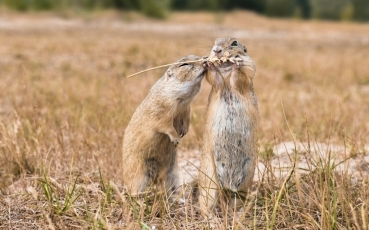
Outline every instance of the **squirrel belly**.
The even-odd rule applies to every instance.
[[[253,165],[255,161],[255,138],[254,127],[256,126],[254,117],[250,116],[245,99],[229,90],[225,90],[220,93],[217,105],[214,109],[209,121],[209,125],[211,137],[216,168],[217,173],[220,185],[224,188],[236,192],[242,189],[242,185],[249,177],[253,177]]]

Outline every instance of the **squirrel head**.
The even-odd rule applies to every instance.
[[[214,88],[218,89],[222,89],[225,87],[238,88],[245,88],[245,82],[246,84],[246,88],[252,87],[252,83],[256,70],[255,62],[248,56],[246,47],[234,38],[219,38],[216,39],[209,56],[209,60],[221,60],[218,62],[214,62],[208,66],[208,73],[207,80]],[[241,79],[243,81],[238,81]]]
[[[234,38],[216,38],[214,45],[209,56],[209,59],[215,58],[224,59],[226,60],[230,58],[242,59],[242,61],[237,64],[232,63],[229,61],[223,62],[221,65],[217,66],[218,71],[219,71],[226,77],[232,70],[231,66],[236,67],[233,69],[238,69],[246,74],[247,76],[252,78],[254,76],[256,69],[255,64],[251,57],[247,53],[247,48],[242,44]]]
[[[189,55],[178,60],[177,62],[170,66],[165,74],[168,81],[171,79],[175,79],[181,82],[187,82],[200,81],[203,77],[206,70],[206,69],[203,65],[203,61],[195,62],[192,61],[201,60],[201,57],[200,57],[193,55]]]
[[[224,57],[228,58],[231,57],[235,57],[236,55],[243,56],[247,56],[247,48],[239,42],[234,38],[217,38],[215,41],[214,45],[212,48],[209,58],[213,58],[215,57],[220,58]]]
[[[203,58],[194,55],[190,55],[180,59],[174,64],[170,66],[164,75],[164,82],[165,87],[164,89],[167,93],[171,94],[173,98],[184,99],[191,99],[199,92],[201,85],[201,80],[205,77],[206,69],[203,65],[204,61],[192,62],[195,61],[200,60]]]

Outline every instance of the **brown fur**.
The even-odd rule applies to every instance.
[[[201,81],[205,74],[206,70],[200,62],[185,64],[175,64],[168,68],[163,77],[159,79],[151,89],[147,96],[135,111],[125,131],[123,143],[123,181],[129,192],[133,194],[144,192],[149,185],[154,185],[160,189],[172,190],[177,187],[177,164],[176,147],[180,140],[188,131],[190,119],[190,103],[200,89]],[[200,57],[191,55],[181,59],[178,62],[190,61],[200,59]]]
[[[218,57],[236,57],[244,59],[239,65],[228,62],[217,65],[209,64],[206,80],[213,86],[209,98],[204,137],[204,141],[199,176],[199,183],[200,195],[199,200],[202,211],[206,213],[223,201],[229,206],[234,206],[233,198],[236,199],[236,210],[240,207],[241,201],[238,196],[244,196],[250,187],[252,183],[255,168],[256,154],[256,143],[258,112],[257,99],[253,87],[253,79],[255,71],[255,65],[253,61],[247,54],[246,48],[233,38],[221,38],[216,40],[209,58]]]

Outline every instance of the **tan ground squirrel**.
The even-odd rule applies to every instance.
[[[143,192],[151,185],[156,185],[159,189],[172,190],[177,187],[177,176],[178,170],[176,148],[180,140],[187,132],[189,128],[190,118],[190,103],[199,91],[201,86],[201,81],[205,75],[206,69],[200,61],[193,63],[172,64],[166,72],[155,84],[150,90],[147,96],[138,107],[134,113],[124,133],[123,148],[123,183],[131,194],[135,194]],[[179,62],[194,61],[202,58],[192,55],[179,59]]]
[[[248,56],[246,47],[233,38],[217,38],[210,54],[209,59],[219,59],[225,61],[220,61],[218,65],[209,63],[206,79],[213,86],[209,97],[204,137],[204,141],[199,176],[199,183],[200,195],[199,200],[201,209],[205,212],[215,207],[221,201],[228,201],[224,198],[232,198],[228,205],[233,207],[235,198],[237,202],[236,209],[238,209],[241,203],[239,198],[243,196],[251,186],[255,169],[258,114],[257,98],[254,92],[253,83],[253,78],[256,70],[254,61]],[[227,61],[230,57],[241,61],[234,63]]]

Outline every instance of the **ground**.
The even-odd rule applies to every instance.
[[[173,13],[167,21],[153,21],[132,13],[101,12],[85,15],[66,15],[2,12],[0,22],[0,229],[12,229],[49,228],[53,229],[92,228],[178,228],[194,229],[235,227],[240,228],[330,229],[363,228],[368,225],[369,215],[368,179],[369,87],[369,71],[367,58],[369,53],[369,24],[363,24],[273,19],[263,17],[250,12],[236,11],[228,13]],[[142,202],[124,195],[120,175],[121,149],[124,130],[133,112],[165,69],[151,71],[126,80],[126,76],[144,69],[173,62],[190,54],[202,56],[208,55],[216,37],[234,37],[247,46],[249,54],[258,65],[254,83],[259,102],[260,119],[258,132],[259,160],[252,190],[243,209],[239,212],[210,220],[203,219],[197,212],[197,205],[192,203],[169,205],[165,198]],[[200,157],[204,118],[210,86],[204,81],[200,93],[193,102],[190,129],[179,145],[179,163],[183,180],[189,183],[196,175]]]

